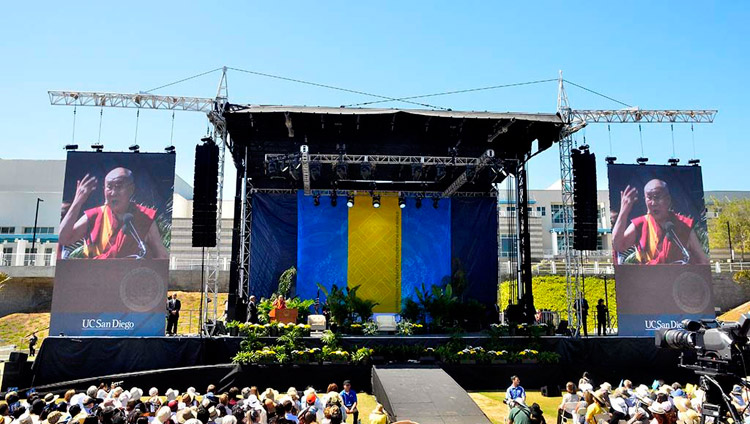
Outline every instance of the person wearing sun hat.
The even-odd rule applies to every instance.
[[[613,393],[609,398],[612,410],[612,417],[610,421],[612,423],[618,423],[621,419],[626,421],[630,418],[629,415],[629,408],[626,400],[628,399],[627,391],[624,387],[620,387],[615,389]]]
[[[598,390],[592,393],[593,401],[587,408],[585,416],[585,423],[590,424],[598,424],[596,420],[596,416],[607,413],[607,405],[604,399],[605,394],[602,390]]]

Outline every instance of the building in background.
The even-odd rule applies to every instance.
[[[52,276],[55,262],[58,229],[61,217],[62,192],[65,170],[65,160],[0,160],[0,270],[12,276],[22,268],[33,267],[36,271],[24,269],[24,275]],[[563,230],[564,226],[560,186],[558,182],[544,190],[529,190],[529,222],[532,260],[536,263],[563,263]],[[201,249],[192,247],[191,229],[192,225],[192,188],[182,177],[176,176],[174,190],[170,269],[177,270],[201,269]],[[512,274],[514,269],[515,245],[515,201],[513,192],[506,183],[501,183],[498,192],[498,206],[500,210],[498,221],[499,260],[502,274]],[[609,199],[607,190],[598,190],[598,229],[599,235],[598,250],[587,254],[587,261],[600,263],[604,266],[611,265],[611,224],[609,216]],[[232,200],[224,200],[220,250],[220,270],[229,271],[234,205]],[[750,191],[707,191],[705,195],[708,219],[714,219],[718,215],[713,200],[720,200],[750,197]],[[41,199],[37,228],[36,254],[31,249],[37,197]],[[723,248],[710,251],[712,261],[726,261],[728,254]],[[564,272],[554,268],[544,268],[546,272]]]

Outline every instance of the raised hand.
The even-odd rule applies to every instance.
[[[82,203],[86,201],[91,194],[96,188],[97,183],[97,179],[93,176],[86,174],[82,180],[78,180],[75,195],[74,202],[78,202]]]
[[[638,200],[638,192],[636,188],[628,185],[623,192],[621,190],[621,211],[627,211],[631,210],[633,206]]]

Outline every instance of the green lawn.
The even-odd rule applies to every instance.
[[[505,396],[505,391],[491,391],[489,392],[470,392],[469,394],[475,402],[494,424],[504,424],[507,420],[508,406],[502,403]],[[527,391],[527,404],[538,403],[543,411],[547,422],[555,422],[557,414],[557,408],[562,400],[562,396],[554,397],[543,397],[539,391]]]

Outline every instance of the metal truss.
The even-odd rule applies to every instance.
[[[413,163],[420,163],[426,166],[442,165],[451,166],[455,166],[480,165],[480,159],[467,157],[450,157],[416,156],[384,155],[370,155],[308,154],[309,161],[318,162],[322,164],[335,164],[340,162],[351,163],[359,163],[368,162],[374,165],[409,165]],[[265,162],[275,160],[284,160],[290,157],[288,154],[265,154]]]
[[[310,195],[311,189],[311,183],[310,168],[309,166],[310,162],[308,150],[308,145],[302,145],[300,149],[300,153],[301,157],[300,160],[301,166],[304,191],[305,195]]]
[[[240,213],[242,222],[240,228],[240,248],[238,260],[238,269],[239,273],[238,284],[239,297],[243,302],[247,303],[250,293],[249,277],[250,275],[250,252],[252,220],[252,207],[251,198],[249,194],[253,189],[247,174],[248,158],[248,150],[245,146],[245,151],[241,189],[241,200]]]
[[[213,109],[216,99],[179,96],[158,95],[145,93],[130,94],[120,93],[98,92],[63,91],[48,91],[51,105],[110,107],[176,110],[210,113]]]
[[[396,197],[401,195],[405,197],[420,197],[429,198],[437,196],[442,198],[443,192],[439,191],[381,191],[375,190],[372,193],[385,197]],[[252,188],[248,193],[281,194],[297,194],[297,189],[274,189]],[[488,192],[456,192],[450,197],[496,197],[499,195],[494,191]],[[371,195],[371,190],[336,190],[337,195],[347,194],[358,195]],[[311,195],[329,196],[333,194],[334,190],[317,190],[311,190]]]
[[[458,191],[469,179],[469,170],[467,169],[443,192],[442,197],[449,197]],[[476,167],[473,171],[475,175],[488,164],[493,160],[494,156],[494,152],[492,149],[488,149],[480,158],[476,159],[474,163]]]
[[[718,110],[642,110],[638,108],[630,108],[619,110],[570,110],[569,122],[574,125],[579,122],[592,123],[713,123]]]

